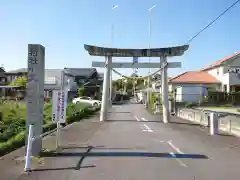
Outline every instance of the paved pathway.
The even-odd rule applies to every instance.
[[[151,180],[193,180],[224,180],[229,179],[234,180],[238,180],[240,176],[240,156],[239,139],[232,136],[209,136],[207,130],[199,126],[177,119],[172,118],[172,123],[164,124],[160,121],[160,117],[151,115],[145,111],[143,105],[137,104],[114,105],[111,113],[109,113],[108,121],[102,123],[98,122],[97,118],[84,122],[76,123],[62,132],[62,143],[64,147],[61,152],[56,154],[56,157],[48,157],[54,155],[50,153],[46,153],[44,159],[44,164],[34,166],[34,170],[29,174],[23,174],[17,180],[40,180],[44,179],[53,180]],[[54,137],[52,136],[45,141],[45,147],[54,148]]]

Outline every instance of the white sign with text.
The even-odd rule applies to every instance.
[[[53,123],[57,123],[57,122],[61,123],[65,123],[66,121],[66,115],[67,99],[67,91],[55,90],[53,91],[52,102],[52,119]]]

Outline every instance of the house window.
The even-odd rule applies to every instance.
[[[217,75],[219,75],[219,67],[217,70]]]
[[[224,85],[224,89],[223,87],[224,92],[227,92],[227,85]]]
[[[49,96],[47,97],[52,97],[52,90],[49,91]]]

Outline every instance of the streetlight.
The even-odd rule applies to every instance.
[[[114,36],[114,15],[113,17],[111,29],[111,46],[113,46]],[[112,103],[112,69],[110,72],[110,103],[109,103],[111,107]],[[113,5],[112,7],[112,11],[113,11],[120,6],[118,5]]]
[[[150,65],[150,60],[151,52],[150,54],[151,44],[151,16],[152,10],[157,6],[155,5],[154,5],[148,9],[149,13],[149,54],[148,52],[149,58],[149,63]],[[149,68],[148,76],[149,74],[148,79],[148,89],[150,89],[150,78],[151,68]],[[147,101],[149,104],[150,97],[150,93],[151,92],[147,91]]]
[[[114,17],[113,15],[112,26],[112,33],[111,42],[111,46],[113,46],[114,36]],[[112,10],[114,10],[118,8],[120,6],[118,5],[113,5]]]

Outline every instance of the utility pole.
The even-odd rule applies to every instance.
[[[151,55],[150,51],[151,47],[151,15],[152,11],[156,6],[157,5],[153,5],[152,7],[148,9],[149,13],[149,50],[148,54],[149,58],[149,65],[150,63],[150,59]],[[149,68],[148,77],[148,83],[147,98],[147,105],[149,105],[150,97],[150,91],[149,91],[151,87],[150,84],[151,79],[150,75],[151,71],[151,68]]]
[[[114,12],[112,16],[113,18],[111,28],[111,47],[113,47],[114,37]],[[110,71],[110,91],[109,89],[110,93],[109,92],[110,95],[110,100],[109,105],[112,106],[112,68]],[[118,5],[113,5],[112,7],[112,11],[113,11],[120,6]]]

